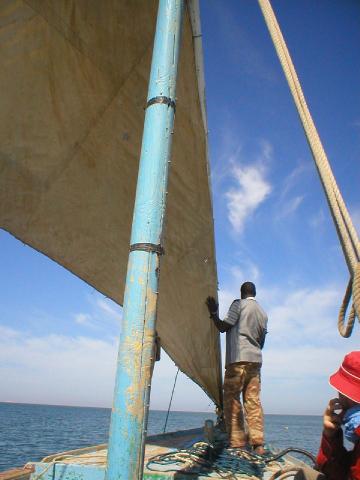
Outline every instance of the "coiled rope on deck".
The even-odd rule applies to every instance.
[[[151,471],[172,472],[177,472],[183,474],[196,474],[211,477],[215,471],[221,478],[234,479],[239,478],[239,475],[246,475],[246,478],[252,478],[256,479],[263,478],[264,469],[277,469],[282,468],[276,472],[277,476],[271,478],[278,478],[279,474],[286,473],[290,465],[284,465],[283,457],[290,452],[300,453],[308,457],[314,464],[317,459],[309,452],[300,448],[290,447],[276,454],[269,453],[265,455],[258,455],[253,452],[240,449],[224,448],[223,446],[213,445],[203,442],[197,442],[192,447],[169,452],[155,456],[149,459],[147,463],[146,468]],[[295,465],[291,465],[291,471],[296,469]]]
[[[360,244],[358,236],[335,179],[324,149],[309,110],[296,72],[277,20],[269,0],[258,0],[286,78],[305,132],[320,178],[345,258],[350,274],[350,278],[338,316],[338,325],[339,333],[344,337],[349,337],[352,332],[356,315],[360,319]],[[347,322],[345,323],[346,312],[350,303],[351,297],[353,302]]]
[[[151,471],[172,472],[177,472],[183,475],[191,475],[212,476],[215,471],[220,477],[235,480],[237,475],[246,475],[246,478],[257,479],[262,478],[263,471],[266,466],[261,456],[244,451],[238,451],[236,452],[232,449],[224,449],[215,447],[205,442],[198,442],[189,448],[169,452],[152,457],[147,463],[146,468]]]

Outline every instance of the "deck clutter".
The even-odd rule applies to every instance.
[[[224,448],[224,439],[223,434],[215,429],[215,437],[216,441],[214,445],[209,444],[202,428],[148,437],[145,452],[144,479],[157,479],[214,478],[249,479],[254,480],[258,479],[269,480],[279,471],[299,468],[305,464],[288,456],[277,458],[270,452],[264,457],[246,451],[240,452],[235,449]],[[100,480],[104,475],[107,459],[107,445],[100,446],[46,457],[42,462],[34,464],[35,470],[30,480],[70,480],[79,476]]]

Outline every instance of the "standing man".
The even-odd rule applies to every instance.
[[[256,454],[264,454],[264,435],[263,412],[260,400],[260,392],[261,386],[260,373],[262,362],[262,349],[264,345],[267,325],[267,315],[255,299],[256,293],[255,285],[251,282],[244,282],[241,287],[241,299],[234,300],[223,322],[218,315],[218,305],[214,297],[208,297],[206,303],[211,317],[220,332],[226,332],[226,366],[224,385],[224,411],[226,427],[229,438],[230,448],[244,448],[249,441]],[[240,398],[242,392],[243,402],[248,428],[248,435],[246,434],[243,410]]]

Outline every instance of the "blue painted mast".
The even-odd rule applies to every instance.
[[[160,260],[160,256],[163,252],[161,243],[164,220],[172,135],[174,119],[177,70],[179,53],[184,0],[160,0],[159,5],[148,93],[137,187],[133,218],[124,300],[123,319],[119,350],[113,406],[111,418],[106,475],[106,480],[133,479],[142,478],[143,463],[153,362]]]

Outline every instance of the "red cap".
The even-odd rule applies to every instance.
[[[331,386],[350,399],[357,403],[360,403],[360,351],[353,351],[346,355],[338,371],[330,377],[329,382]]]

